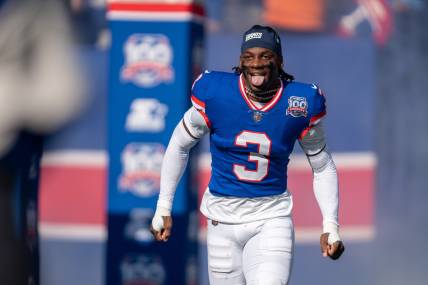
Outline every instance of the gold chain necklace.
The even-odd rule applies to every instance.
[[[277,92],[279,88],[277,88],[261,92],[257,92],[257,94],[249,88],[245,87],[245,91],[247,96],[252,100],[262,103],[266,103],[270,101],[275,95]]]

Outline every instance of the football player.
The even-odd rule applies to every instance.
[[[294,77],[284,72],[280,36],[270,27],[255,25],[243,35],[239,64],[234,73],[204,71],[193,84],[191,98],[193,105],[184,115],[174,131],[165,154],[162,167],[160,193],[155,214],[152,221],[152,233],[157,241],[167,241],[170,236],[172,224],[171,211],[175,189],[186,166],[190,150],[205,134],[209,134],[212,159],[211,179],[202,199],[201,210],[208,220],[207,238],[209,277],[211,285],[246,284],[288,284],[293,257],[294,232],[291,214],[293,203],[291,194],[287,189],[287,165],[296,140],[305,152],[313,171],[313,183],[314,193],[323,215],[323,229],[320,240],[322,254],[333,259],[339,258],[345,249],[339,235],[338,214],[338,185],[336,168],[325,142],[325,137],[321,121],[326,113],[324,97],[316,85],[294,82]]]

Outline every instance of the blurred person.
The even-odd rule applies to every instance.
[[[375,42],[380,45],[384,45],[388,40],[392,31],[393,14],[391,10],[391,4],[385,0],[355,0],[356,4],[356,8],[350,13],[342,17],[338,25],[337,32],[340,36],[347,37],[355,36],[358,26],[366,20],[369,22]]]
[[[287,165],[296,139],[305,152],[314,174],[313,187],[323,218],[323,230],[320,237],[322,255],[337,260],[345,250],[339,234],[338,213],[338,185],[336,168],[326,144],[322,121],[325,114],[325,98],[316,85],[294,82],[294,77],[284,72],[281,42],[277,33],[270,27],[255,25],[243,34],[239,64],[234,73],[206,71],[192,85],[192,107],[186,112],[174,131],[165,154],[161,172],[160,191],[155,214],[152,221],[152,233],[157,241],[167,241],[171,235],[172,221],[171,212],[175,190],[187,163],[190,149],[206,134],[210,134],[210,149],[212,156],[212,171],[210,183],[203,197],[200,210],[208,220],[207,244],[208,248],[208,266],[210,285],[236,284],[288,284],[293,259],[294,233],[291,213],[293,204],[292,197],[287,188]]]
[[[38,133],[48,133],[61,127],[78,113],[84,104],[83,97],[84,83],[72,49],[72,41],[69,25],[62,6],[57,0],[15,0],[5,3],[0,11],[0,137],[0,156],[7,150],[19,130],[24,129]]]
[[[43,148],[43,136],[58,129],[75,116],[83,105],[83,84],[71,48],[71,35],[62,5],[57,0],[5,0],[0,7],[0,267],[0,284],[39,284],[38,271],[38,252],[37,209],[38,183],[41,157]]]

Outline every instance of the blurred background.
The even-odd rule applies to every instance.
[[[1,189],[0,246],[1,284],[13,284],[11,275],[34,276],[18,284],[33,284],[54,285],[78,285],[125,284],[130,285],[181,284],[208,284],[205,239],[205,221],[196,210],[198,199],[209,181],[210,165],[208,138],[198,143],[177,194],[173,212],[176,223],[169,245],[158,246],[147,233],[158,192],[160,162],[172,131],[184,112],[190,105],[189,94],[192,81],[203,69],[230,71],[238,63],[242,33],[255,24],[272,25],[281,35],[286,70],[299,81],[319,84],[327,99],[328,115],[326,119],[327,139],[339,172],[341,234],[346,246],[344,257],[334,262],[321,257],[318,242],[321,226],[321,215],[312,193],[312,173],[297,145],[289,169],[289,189],[295,200],[296,246],[291,284],[426,284],[428,277],[428,206],[428,175],[428,98],[425,85],[428,77],[428,2],[421,0],[241,0],[180,1],[32,0],[0,0],[0,185]],[[11,249],[16,247],[22,255]]]

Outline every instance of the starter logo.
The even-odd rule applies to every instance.
[[[165,151],[163,144],[151,143],[131,143],[126,146],[121,155],[122,169],[123,169],[119,179],[119,189],[124,192],[128,191],[139,197],[147,197],[155,195],[159,193],[160,183],[160,174],[162,161]]]
[[[129,131],[154,132],[160,132],[164,130],[165,126],[165,117],[168,111],[168,106],[160,102],[156,99],[135,99],[132,103],[130,108],[130,112],[127,117],[126,124],[126,129]]]
[[[308,105],[305,97],[291,96],[288,100],[288,107],[286,111],[286,115],[290,115],[294,117],[306,117],[307,115],[307,111]]]
[[[163,82],[171,82],[174,78],[174,71],[172,65],[173,51],[168,38],[164,35],[160,34],[132,34],[127,40],[124,45],[125,61],[124,65],[121,70],[121,77],[123,81],[128,82],[128,81],[132,82],[138,86],[145,87],[154,87]]]

